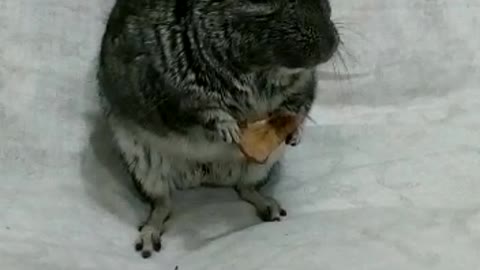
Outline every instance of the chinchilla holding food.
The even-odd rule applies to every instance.
[[[117,0],[109,18],[101,48],[98,77],[101,97],[116,143],[135,182],[151,203],[151,213],[141,228],[136,248],[145,258],[161,248],[161,235],[171,210],[171,191],[207,185],[234,187],[242,199],[252,204],[264,221],[277,221],[287,213],[274,199],[259,193],[258,187],[268,179],[270,170],[280,160],[285,146],[278,149],[265,164],[252,164],[242,158],[236,145],[239,140],[239,123],[271,114],[286,112],[304,115],[308,113],[315,97],[316,82],[314,68],[330,59],[337,49],[339,36],[331,17],[331,8],[328,0]],[[287,144],[296,144],[299,136],[298,132],[289,137]]]

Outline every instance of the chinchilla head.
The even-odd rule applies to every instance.
[[[336,28],[331,19],[331,8],[329,0],[241,0],[231,5],[234,33],[232,37],[233,46],[237,46],[242,63],[250,67],[263,68],[281,67],[291,69],[310,68],[328,61],[336,51],[339,43],[339,36]]]

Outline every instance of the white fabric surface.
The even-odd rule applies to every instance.
[[[312,114],[316,122],[311,124],[303,144],[289,153],[279,182],[267,188],[290,212],[284,222],[263,224],[256,218],[252,207],[240,201],[231,190],[188,191],[176,194],[174,216],[163,239],[164,249],[150,260],[143,260],[133,249],[137,225],[146,215],[147,207],[138,200],[129,181],[116,160],[97,106],[94,75],[97,52],[105,21],[114,0],[0,0],[0,270],[33,269],[174,269],[176,265],[181,270],[252,269],[392,270],[419,269],[471,270],[480,269],[480,75],[480,18],[480,0],[332,0],[334,16],[345,23],[347,29],[341,30],[350,56],[344,55],[351,79],[331,77],[332,65],[326,65],[317,105]],[[342,75],[348,73],[337,58],[336,67]]]

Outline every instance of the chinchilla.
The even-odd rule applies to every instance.
[[[239,141],[240,133],[239,123],[277,113],[308,114],[315,97],[315,67],[329,60],[336,51],[340,41],[337,30],[331,19],[331,8],[328,0],[118,0],[111,12],[101,46],[98,76],[101,100],[117,146],[134,181],[151,203],[151,212],[141,229],[135,248],[146,258],[160,249],[164,223],[171,211],[171,191],[207,185],[233,187],[242,199],[252,204],[264,221],[278,221],[287,214],[277,201],[260,193],[259,186],[267,180],[272,169],[281,158],[286,146],[282,146],[273,153],[265,164],[251,164],[243,158],[235,144]],[[298,142],[300,132],[296,132],[285,142],[292,145]]]

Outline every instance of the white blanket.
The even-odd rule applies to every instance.
[[[147,213],[147,206],[141,203],[117,160],[99,113],[94,78],[97,53],[105,22],[114,0],[0,0],[0,270],[38,269],[145,269],[214,270],[294,269],[349,270],[420,269],[471,270],[480,269],[480,29],[480,0],[332,0],[334,17],[344,25],[341,30],[347,48],[343,50],[344,66],[340,58],[322,68],[318,102],[312,114],[315,121],[310,124],[303,144],[289,152],[279,182],[265,189],[280,200],[289,212],[288,219],[278,223],[260,223],[251,206],[241,201],[231,190],[209,190],[181,192],[175,195],[174,215],[163,238],[164,249],[147,261],[134,252],[135,228]],[[334,68],[341,76],[332,76]]]

